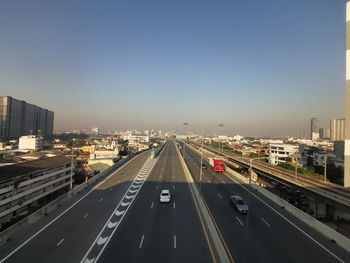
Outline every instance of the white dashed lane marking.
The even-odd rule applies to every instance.
[[[140,242],[139,247],[140,248],[142,248],[142,246],[144,239],[145,236],[143,234]]]
[[[237,221],[243,226],[243,222],[236,216]]]
[[[270,225],[262,216],[261,219],[269,228],[270,226]]]
[[[61,243],[65,240],[63,239],[62,239],[57,243],[57,247],[61,245]]]
[[[141,171],[135,178],[127,190],[117,206],[95,240],[92,244],[82,260],[80,261],[83,263],[92,261],[97,262],[103,251],[109,242],[119,225],[123,218],[135,199],[143,184],[147,178],[155,164],[158,159],[148,159],[144,167]],[[143,238],[140,243],[140,248],[142,247]],[[154,204],[153,202],[151,209]]]

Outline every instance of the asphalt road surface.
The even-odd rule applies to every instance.
[[[5,262],[92,262],[97,259],[101,262],[212,262],[213,258],[210,245],[207,239],[188,184],[185,177],[176,149],[174,142],[169,141],[158,158],[150,161],[150,152],[143,153],[129,162],[94,189],[89,189],[75,197],[62,207],[27,228],[24,233],[1,248],[0,257]],[[165,188],[171,190],[172,198],[170,203],[159,203],[159,197],[161,190]]]
[[[202,182],[202,191],[204,199],[212,214],[229,251],[235,262],[285,262],[350,262],[350,257],[349,253],[318,233],[298,219],[273,203],[248,185],[244,185],[235,180],[228,174],[216,174],[210,166],[207,161],[203,161],[207,164],[208,169],[203,169]],[[185,160],[191,172],[195,177],[196,181],[199,182],[200,166],[200,158],[198,154],[186,146],[185,155]],[[248,215],[240,215],[234,208],[229,198],[234,194],[238,194],[249,204],[249,211]]]

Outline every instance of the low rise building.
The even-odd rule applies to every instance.
[[[61,155],[27,162],[0,167],[0,225],[10,221],[15,218],[29,213],[34,209],[56,198],[69,190],[71,181],[71,174],[73,170],[71,159]]]
[[[39,151],[43,149],[43,138],[39,136],[31,135],[27,135],[29,136],[23,136],[19,138],[19,144],[18,149],[21,150],[30,150]]]
[[[299,149],[299,146],[295,145],[287,144],[270,144],[269,147],[269,162],[274,165],[279,165],[277,164],[286,162],[287,159],[290,158],[290,155],[297,153]]]

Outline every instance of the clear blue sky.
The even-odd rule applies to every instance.
[[[325,126],[333,117],[344,117],[345,101],[345,0],[257,0],[253,1],[225,0],[96,1],[8,1],[2,0],[0,6],[0,94],[13,96],[55,111],[55,129],[85,128],[98,125],[101,129],[144,129],[181,130],[183,122],[191,123],[193,130],[200,131],[200,127],[217,133],[278,136],[293,135],[300,131],[309,131],[310,117],[318,117]],[[212,127],[219,123],[226,125],[220,129]]]

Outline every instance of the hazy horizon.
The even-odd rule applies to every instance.
[[[55,130],[88,129],[95,126],[105,130],[153,129],[167,131],[180,131],[192,130],[199,133],[202,129],[219,134],[282,137],[309,133],[311,117],[317,117],[320,121],[320,127],[329,127],[329,119],[345,117],[345,0],[331,1],[326,0],[266,1],[194,1],[150,1],[146,3],[122,1],[4,1],[0,3],[0,32],[2,40],[0,44],[0,95],[7,95],[55,111]],[[189,122],[190,126],[184,126],[183,122]],[[225,127],[218,127],[221,122]]]

